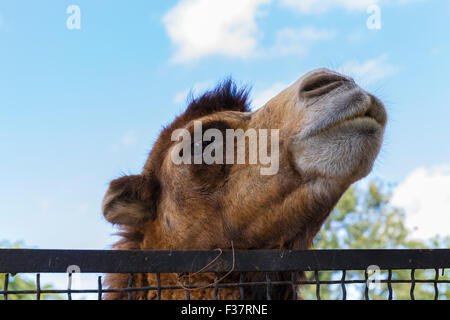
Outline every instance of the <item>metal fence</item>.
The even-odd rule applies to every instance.
[[[425,292],[427,297],[433,299],[450,299],[450,282],[447,269],[450,268],[450,249],[420,250],[313,250],[289,251],[269,250],[203,251],[131,251],[109,250],[48,250],[26,249],[0,249],[0,274],[3,274],[3,282],[0,286],[0,299],[6,300],[18,295],[30,295],[39,301],[44,295],[53,294],[71,300],[73,294],[94,294],[100,301],[105,293],[120,292],[133,299],[132,293],[156,291],[156,298],[160,299],[164,290],[181,290],[185,292],[185,298],[190,299],[192,290],[201,287],[194,282],[189,283],[189,277],[184,277],[185,282],[174,285],[165,285],[161,280],[161,274],[176,273],[184,275],[203,273],[220,274],[224,281],[215,281],[211,288],[214,292],[213,298],[218,299],[220,290],[227,288],[235,288],[239,291],[241,299],[246,299],[243,289],[251,286],[264,288],[264,299],[271,299],[272,288],[283,285],[292,287],[292,298],[297,300],[300,287],[304,299],[371,299],[404,299],[405,286],[402,288],[403,296],[395,292],[394,287],[398,285],[408,286],[408,299],[423,299],[422,294],[418,297],[417,291]],[[102,284],[102,276],[98,276],[96,288],[72,289],[72,277],[75,272],[88,273],[117,273],[129,275],[128,286],[123,288],[105,288]],[[41,276],[45,273],[67,273],[68,285],[63,289],[47,289],[41,285]],[[34,287],[30,289],[17,289],[10,286],[16,274],[33,274]],[[156,274],[156,285],[141,287],[133,286],[133,274]],[[257,273],[263,275],[260,281],[245,281],[245,273]],[[277,272],[286,275],[281,279],[271,277]],[[229,282],[230,278],[224,279],[232,274],[239,281]],[[371,284],[379,285],[372,295]],[[299,278],[299,272],[307,275]]]

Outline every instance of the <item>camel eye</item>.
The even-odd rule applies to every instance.
[[[197,142],[194,142],[193,147],[198,149],[202,147],[203,146],[201,141]]]
[[[210,149],[212,147],[220,147],[219,141],[215,141],[217,140],[213,138],[212,141],[198,141],[193,143],[191,149],[192,155],[195,157],[199,157],[200,159],[205,151],[205,150],[209,145]]]
[[[203,152],[204,146],[204,142],[200,141],[199,141],[192,143],[192,152],[194,157],[201,157]]]

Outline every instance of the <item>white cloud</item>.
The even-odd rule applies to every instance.
[[[194,96],[205,91],[213,85],[213,81],[204,81],[196,83],[195,83],[193,87],[192,88],[183,90],[176,93],[173,100],[176,104],[181,104],[185,103],[189,94],[192,93]]]
[[[290,8],[294,9],[304,14],[317,13],[324,13],[332,9],[338,8],[342,8],[348,11],[365,11],[370,5],[377,4],[383,5],[396,4],[403,4],[418,0],[281,0],[281,5]]]
[[[359,62],[355,60],[346,62],[342,66],[338,68],[338,71],[344,74],[352,76],[360,83],[363,85],[369,85],[394,74],[398,71],[398,68],[387,61],[387,54],[383,54],[380,56],[363,62]]]
[[[407,227],[414,230],[413,236],[422,239],[426,239],[437,235],[446,236],[450,235],[450,166],[444,166],[442,167],[429,169],[425,168],[418,168],[411,172],[406,178],[394,191],[392,201],[393,205],[401,207],[405,209],[407,217],[406,222]]]
[[[303,54],[307,51],[307,48],[313,43],[317,41],[332,39],[335,35],[335,31],[331,30],[320,29],[310,26],[298,28],[297,29],[291,28],[287,28],[279,30],[276,34],[276,38],[275,43],[268,51],[269,56],[270,55]]]
[[[258,44],[258,27],[255,19],[260,15],[262,6],[271,2],[270,0],[182,0],[165,15],[163,21],[171,41],[175,44],[177,50],[173,58],[173,62],[185,62],[195,60],[205,56],[217,54],[228,56],[245,58],[253,54]]]
[[[261,107],[271,99],[283,90],[288,87],[286,84],[280,82],[276,82],[269,87],[255,93],[254,96],[252,103],[252,109],[255,110],[259,109]]]

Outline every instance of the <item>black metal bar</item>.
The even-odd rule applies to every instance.
[[[8,300],[8,296],[7,291],[8,293],[9,278],[9,274],[7,273],[5,273],[4,278],[4,300]]]
[[[315,271],[314,273],[316,288],[316,296],[317,300],[321,300],[320,293],[320,286],[319,275],[318,271]]]
[[[297,281],[296,277],[296,273],[295,272],[291,272],[291,278],[293,294],[293,300],[297,300],[298,299],[297,290],[296,279]]]
[[[0,249],[0,273],[65,273],[69,265],[78,265],[84,273],[135,273],[180,272],[196,272],[201,269],[217,256],[217,251],[148,251],[94,250],[50,250],[28,249]],[[305,250],[295,251],[261,250],[235,251],[235,262],[234,271],[241,272],[305,271],[318,270],[364,270],[370,265],[375,264],[383,270],[388,269],[425,269],[450,268],[450,249],[421,250],[399,250]],[[224,251],[214,264],[201,271],[206,272],[228,272],[232,266],[232,251]]]
[[[439,280],[439,269],[436,268],[435,271],[434,287],[435,293],[434,300],[438,300],[439,296],[438,282]]]
[[[364,277],[366,282],[365,284],[365,288],[364,292],[365,300],[369,300],[369,288],[368,281],[369,283],[368,277],[368,273],[367,269],[365,270],[364,271]]]
[[[71,290],[72,280],[72,271],[70,270],[68,274],[68,288],[67,290],[68,300],[72,300]]]
[[[218,300],[218,279],[217,275],[215,275],[214,284],[214,300]]]
[[[346,271],[347,270],[342,270],[341,284],[342,292],[342,300],[346,300],[347,295],[345,283]]]
[[[266,298],[267,300],[271,300],[271,282],[270,277],[268,273],[266,273]]]
[[[186,300],[190,300],[190,290],[188,289],[190,285],[189,280],[189,274],[190,273],[186,274],[185,278],[186,296]]]
[[[414,294],[415,284],[415,269],[412,269],[411,272],[411,287],[410,292],[411,300],[415,300]]]
[[[156,274],[157,282],[157,300],[161,300],[161,282],[160,273],[158,273]]]
[[[40,300],[41,296],[39,295],[41,295],[40,290],[40,274],[38,274],[40,273],[36,274],[36,299],[39,300]]]
[[[131,272],[129,275],[128,286],[128,288],[131,289],[133,285],[133,275]],[[128,294],[128,300],[132,300],[132,291],[129,291]]]
[[[240,300],[244,300],[245,299],[245,295],[244,288],[242,285],[242,284],[244,281],[244,274],[242,273],[240,273],[239,280],[240,288],[239,286],[240,294]]]
[[[390,268],[388,271],[388,277],[387,281],[389,296],[388,295],[388,300],[392,300],[393,296],[392,283],[392,271]]]
[[[98,276],[98,300],[102,300],[102,277],[100,276]]]

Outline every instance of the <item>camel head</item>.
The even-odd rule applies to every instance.
[[[124,230],[140,231],[132,236],[125,233],[123,243],[133,243],[118,248],[147,249],[197,249],[230,248],[232,240],[235,248],[246,249],[281,248],[306,249],[345,190],[354,182],[368,174],[380,149],[387,116],[381,101],[358,86],[351,78],[326,69],[317,69],[306,74],[254,112],[249,110],[246,90],[239,90],[231,81],[227,81],[200,97],[193,99],[185,111],[163,130],[153,147],[141,173],[137,175],[124,176],[112,181],[103,201],[103,214],[110,223],[121,225]]]

